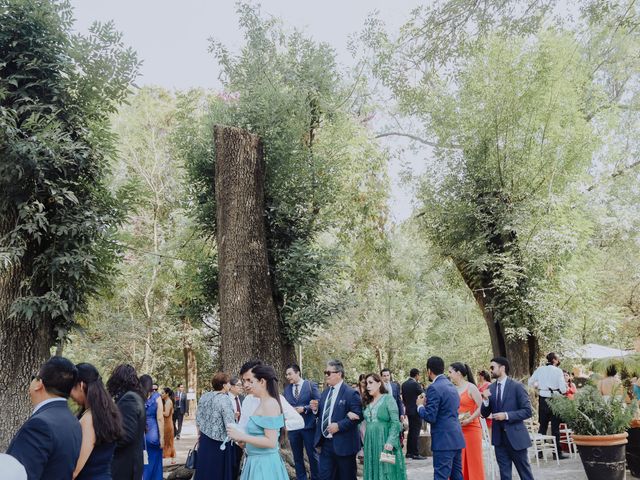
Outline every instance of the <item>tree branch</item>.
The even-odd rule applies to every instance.
[[[455,149],[462,149],[462,146],[453,144],[449,145],[443,145],[432,141],[426,140],[415,135],[401,132],[395,132],[387,132],[378,134],[373,138],[381,138],[391,136],[399,136],[409,138],[420,143],[436,148]]]
[[[611,174],[608,178],[613,179],[624,174],[630,170],[638,166],[640,166],[640,160],[636,160],[636,161],[617,170]],[[587,191],[591,191],[598,185],[597,183],[592,185],[587,188]]]

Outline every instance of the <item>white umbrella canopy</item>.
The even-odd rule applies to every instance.
[[[601,345],[595,344],[586,344],[569,350],[563,355],[567,358],[582,359],[589,359],[589,360],[606,358],[617,357],[623,357],[637,353],[632,350],[624,350]]]

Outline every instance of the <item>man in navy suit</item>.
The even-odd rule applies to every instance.
[[[495,448],[496,459],[499,466],[501,480],[510,480],[512,476],[512,463],[515,465],[521,480],[534,480],[528,458],[527,450],[531,445],[531,439],[523,421],[533,415],[529,397],[524,387],[521,383],[512,380],[508,376],[510,364],[505,357],[495,357],[490,364],[491,376],[498,380],[482,393],[483,401],[481,411],[482,417],[489,417],[493,420],[492,429],[492,443]]]
[[[320,400],[320,393],[316,384],[301,377],[300,367],[296,364],[287,365],[285,374],[289,383],[284,390],[284,396],[287,400],[303,418],[305,425],[303,429],[289,432],[288,436],[293,454],[297,480],[307,480],[307,476],[304,459],[304,450],[306,450],[310,468],[310,476],[312,480],[318,480],[318,466],[317,457],[314,446],[315,429],[317,420],[311,409],[311,400]]]
[[[175,401],[173,418],[174,426],[174,435],[179,441],[180,437],[185,414],[188,414],[188,406],[187,395],[184,390],[184,384],[180,383],[177,388],[175,394]]]
[[[64,357],[53,357],[40,367],[38,374],[33,376],[28,390],[34,409],[30,417],[23,425],[10,443],[7,453],[17,459],[25,468],[29,480],[66,480],[71,479],[79,456],[82,436],[80,425],[67,406],[67,400],[79,374],[73,363]]]
[[[424,394],[420,395],[416,402],[420,417],[431,424],[431,430],[434,471],[434,480],[463,480],[462,471],[462,449],[466,446],[458,417],[458,411],[460,402],[459,395],[455,386],[444,375],[445,364],[442,358],[433,356],[427,360],[427,374],[432,383],[426,391],[426,402]]]
[[[360,440],[357,421],[350,420],[347,414],[351,412],[363,419],[361,400],[358,392],[344,383],[344,365],[338,360],[330,360],[324,372],[327,387],[322,393],[320,401],[311,400],[311,409],[318,418],[315,435],[314,445],[320,449],[319,466],[319,480],[356,480],[357,472],[356,455],[360,448]]]

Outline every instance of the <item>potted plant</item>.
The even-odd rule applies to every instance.
[[[576,393],[573,400],[562,396],[557,396],[550,399],[550,407],[554,413],[567,423],[573,432],[573,440],[577,446],[588,480],[622,480],[625,476],[625,449],[628,435],[627,431],[635,412],[636,404],[627,405],[623,398],[615,396],[606,399],[592,386],[585,386]]]

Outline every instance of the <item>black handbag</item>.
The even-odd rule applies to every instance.
[[[193,448],[188,451],[187,457],[185,463],[185,467],[188,469],[195,470],[197,461],[197,451],[198,443],[196,443]]]

